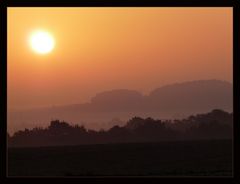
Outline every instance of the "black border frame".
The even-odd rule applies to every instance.
[[[184,182],[185,184],[190,183],[202,183],[207,181],[221,183],[240,183],[240,177],[237,175],[240,174],[240,169],[238,164],[240,152],[239,150],[240,142],[240,138],[238,135],[240,128],[240,122],[239,102],[240,86],[237,78],[240,73],[240,68],[239,64],[240,60],[239,48],[240,40],[239,34],[240,32],[239,28],[240,22],[240,2],[232,0],[158,0],[160,1],[148,0],[143,1],[137,0],[94,0],[96,1],[84,0],[79,1],[69,0],[65,1],[61,0],[3,0],[0,3],[0,54],[1,58],[0,65],[0,140],[0,183],[10,182],[17,183],[41,183],[48,180],[53,182],[56,181],[60,183],[79,182],[104,182],[104,183],[108,182],[121,183],[126,181],[143,183],[155,182],[153,183],[162,182]],[[62,177],[57,178],[51,177],[50,178],[44,177],[8,177],[6,172],[7,162],[7,156],[6,152],[7,148],[7,82],[7,7],[229,7],[233,8],[233,90],[233,95],[234,101],[233,105],[234,123],[234,152],[233,177],[116,177]]]

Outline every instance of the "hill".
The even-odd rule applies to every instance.
[[[136,116],[166,119],[173,118],[183,118],[192,114],[208,112],[213,109],[222,109],[231,112],[233,105],[233,87],[231,83],[225,81],[213,80],[200,80],[198,81],[193,81],[173,84],[161,87],[154,90],[148,95],[144,95],[139,92],[134,90],[122,89],[111,90],[96,94],[89,103],[59,106],[21,111],[14,111],[8,110],[8,131],[11,133],[23,127],[32,128],[36,126],[46,126],[48,122],[54,119],[62,119],[66,121],[84,125],[88,128],[98,130],[102,128],[107,130],[113,124],[122,123],[118,125],[124,124],[129,118]],[[112,122],[116,119],[118,120],[116,123]]]

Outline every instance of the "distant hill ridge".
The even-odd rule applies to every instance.
[[[8,111],[8,122],[10,133],[14,129],[19,126],[25,125],[26,127],[39,124],[46,125],[52,119],[57,118],[76,123],[82,121],[91,128],[107,128],[109,125],[105,125],[101,122],[108,122],[114,118],[119,118],[124,121],[134,116],[161,118],[169,118],[176,114],[187,116],[191,114],[208,112],[213,109],[222,109],[226,111],[231,112],[233,108],[233,85],[229,82],[218,80],[200,80],[196,81],[190,81],[172,84],[163,86],[152,91],[148,95],[144,95],[135,90],[123,89],[118,89],[106,91],[96,94],[89,103],[59,106],[15,112]]]
[[[148,95],[142,95],[139,91],[124,89],[107,91],[100,93],[93,97],[90,104],[103,110],[102,108],[107,108],[107,110],[123,110],[120,108],[125,108],[133,110],[146,110],[153,109],[151,110],[162,109],[164,110],[169,109],[192,109],[201,110],[205,109],[209,110],[215,108],[222,108],[230,110],[232,109],[232,84],[228,82],[224,81],[216,80],[201,80],[197,81],[192,81],[181,83],[177,83],[161,87],[154,90]]]

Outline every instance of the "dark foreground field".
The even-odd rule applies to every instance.
[[[232,140],[219,140],[217,141],[199,141],[177,142],[145,143],[117,144],[95,145],[68,146],[62,147],[21,148],[8,148],[8,176],[79,176],[110,175],[166,176],[232,176]]]

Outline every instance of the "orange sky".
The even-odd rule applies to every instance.
[[[216,79],[232,81],[232,8],[8,8],[8,108],[19,108],[45,106],[59,105],[86,102],[98,92],[114,89],[135,89],[145,94],[156,88],[166,84],[191,80],[208,79]],[[33,52],[29,46],[28,39],[33,30],[45,29],[55,37],[56,45],[53,51],[46,55],[39,55]]]

